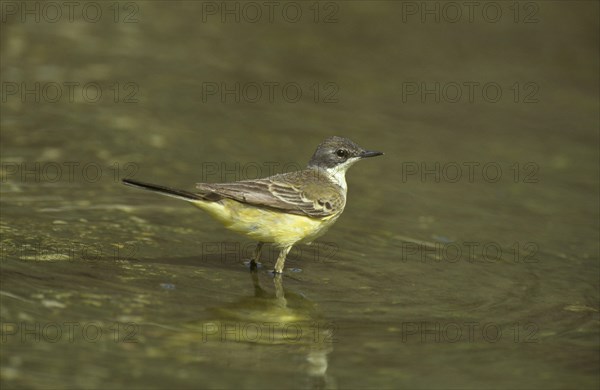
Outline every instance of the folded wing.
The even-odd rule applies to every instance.
[[[333,183],[317,171],[306,170],[278,175],[262,179],[241,181],[228,183],[198,183],[196,187],[204,198],[216,201],[225,198],[255,206],[268,208],[299,215],[303,215],[315,218],[323,218],[337,214],[343,210],[345,201],[340,187]]]

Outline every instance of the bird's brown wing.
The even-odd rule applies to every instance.
[[[317,218],[322,218],[334,215],[342,211],[346,203],[340,187],[330,181],[317,171],[306,170],[278,175],[262,179],[241,181],[228,183],[198,183],[196,187],[202,196],[209,200],[218,200],[224,198],[232,199],[242,203],[278,210],[289,213]]]

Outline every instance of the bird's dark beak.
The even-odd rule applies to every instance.
[[[365,158],[379,156],[384,154],[383,152],[375,151],[366,151],[366,150],[362,152],[361,151],[360,158]]]

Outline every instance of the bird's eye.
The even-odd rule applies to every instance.
[[[343,149],[339,149],[336,151],[336,155],[340,157],[347,157],[348,155],[348,151]]]

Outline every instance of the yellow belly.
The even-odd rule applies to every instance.
[[[321,219],[285,213],[249,206],[230,199],[223,199],[218,202],[197,201],[192,203],[219,221],[227,228],[258,241],[274,243],[282,247],[289,246],[301,241],[310,242],[326,232],[329,227],[334,223],[341,213]]]

